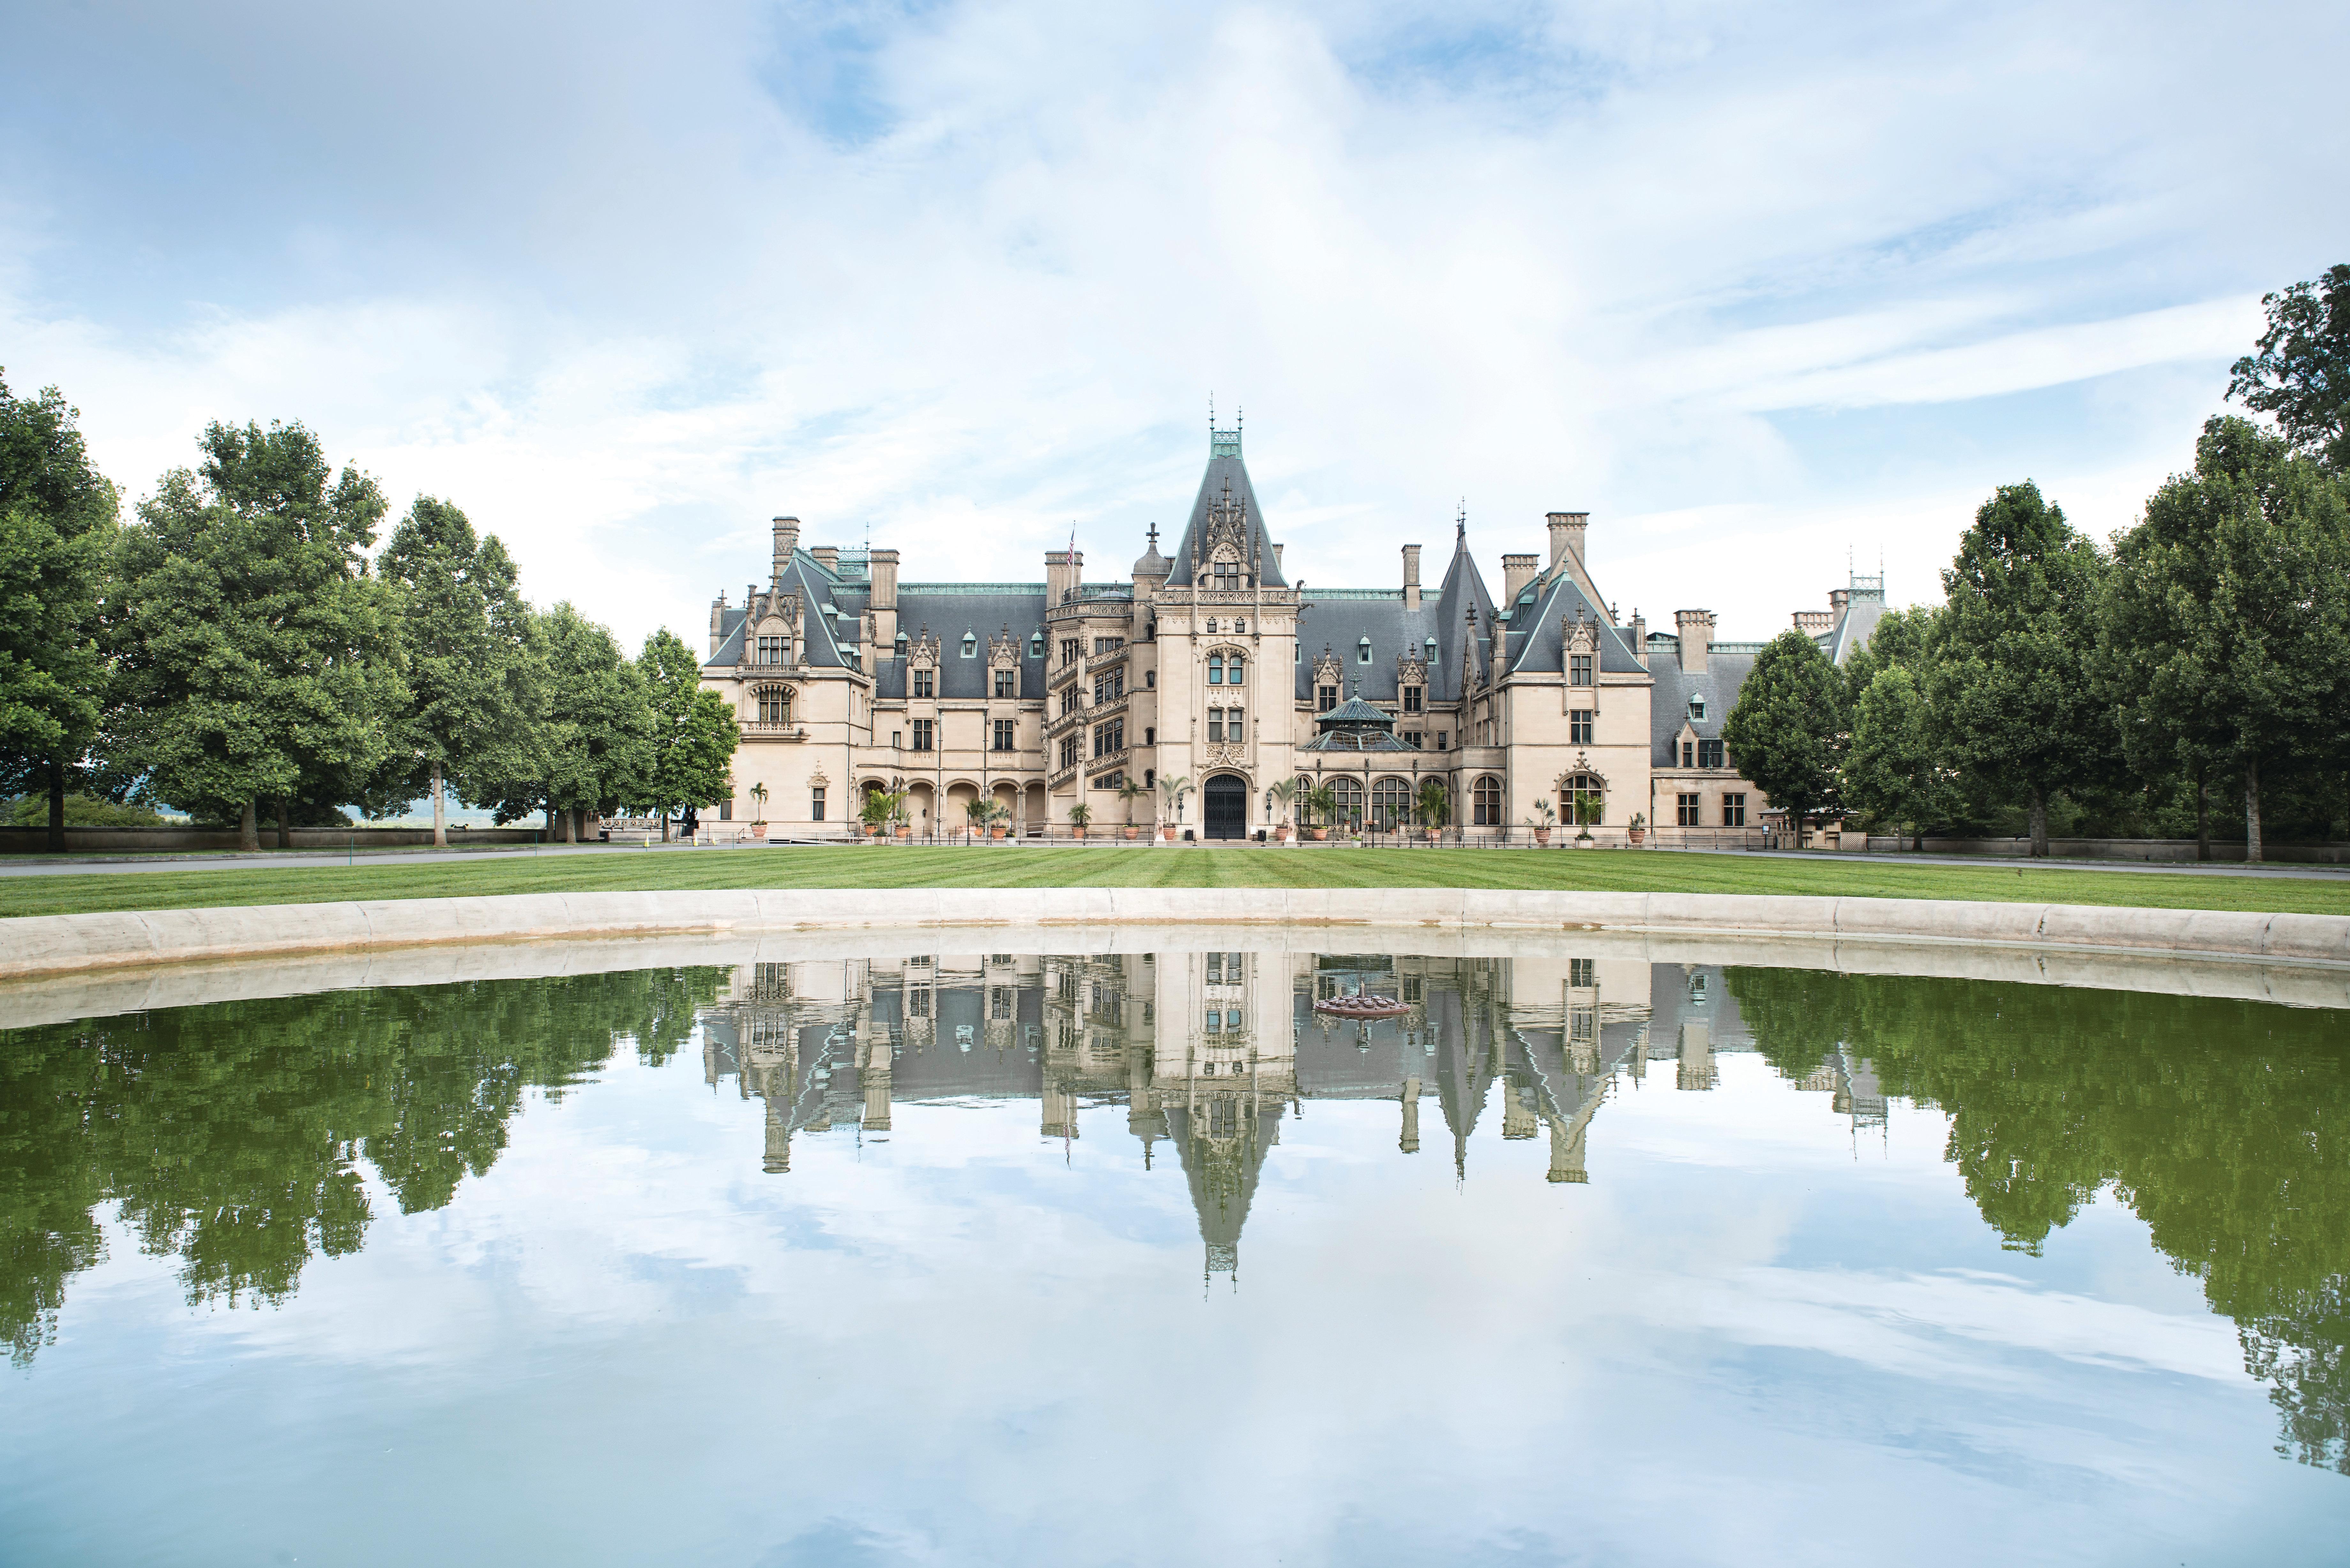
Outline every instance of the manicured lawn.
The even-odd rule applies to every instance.
[[[2002,866],[1886,864],[1662,852],[1218,848],[850,847],[768,848],[546,857],[504,853],[470,861],[338,867],[232,868],[0,878],[0,916],[541,892],[722,888],[1131,886],[1209,887],[1409,887],[1866,896],[2350,914],[2350,880],[2042,870]]]

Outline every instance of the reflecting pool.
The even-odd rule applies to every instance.
[[[0,1560],[32,1563],[2321,1563],[2350,1557],[2350,1032],[2342,1011],[2041,984],[1653,960],[1621,944],[1482,957],[1272,949],[1232,937],[1217,950],[829,954],[149,1007],[0,1033],[0,1313],[14,1346],[0,1417]]]

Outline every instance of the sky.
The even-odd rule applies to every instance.
[[[1503,552],[1545,552],[1545,512],[1589,511],[1591,567],[1624,615],[1713,608],[1722,639],[1765,637],[1881,559],[1895,603],[1932,601],[1959,533],[1995,485],[2032,478],[2093,536],[2123,528],[2191,445],[2261,327],[2260,296],[2350,258],[2350,120],[2338,110],[2350,34],[2329,4],[1636,4],[984,5],[140,5],[92,3],[16,9],[0,60],[0,370],[18,393],[54,383],[77,405],[98,462],[135,503],[213,421],[302,421],[405,506],[420,492],[451,499],[515,552],[535,600],[569,599],[634,643],[660,624],[698,636],[713,594],[765,576],[771,516],[800,516],[804,543],[898,547],[907,580],[1033,580],[1074,531],[1094,579],[1123,575],[1150,524],[1180,526],[1218,424],[1244,415],[1251,471],[1293,580],[1391,587],[1407,542],[1441,550],[1459,511],[1490,581]]]

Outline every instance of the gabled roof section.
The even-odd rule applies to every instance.
[[[1196,561],[1205,561],[1211,533],[1226,524],[1236,526],[1249,570],[1263,587],[1286,587],[1241,452],[1241,431],[1211,431],[1211,456],[1191,514],[1172,553],[1173,568],[1167,581],[1172,586],[1192,586]]]
[[[1510,607],[1505,628],[1509,670],[1564,670],[1565,627],[1579,618],[1594,621],[1602,672],[1638,673],[1647,667],[1628,643],[1628,631],[1610,624],[1571,574],[1559,573],[1545,584],[1537,579]]]

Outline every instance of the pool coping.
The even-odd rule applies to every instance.
[[[2134,955],[2350,968],[2350,917],[2032,903],[1789,896],[1420,888],[1356,889],[1055,888],[1051,888],[805,889],[537,894],[24,917],[0,919],[0,980],[340,951],[641,936],[1006,925],[1045,929],[1125,925],[1646,932],[1683,936],[1779,937]]]

